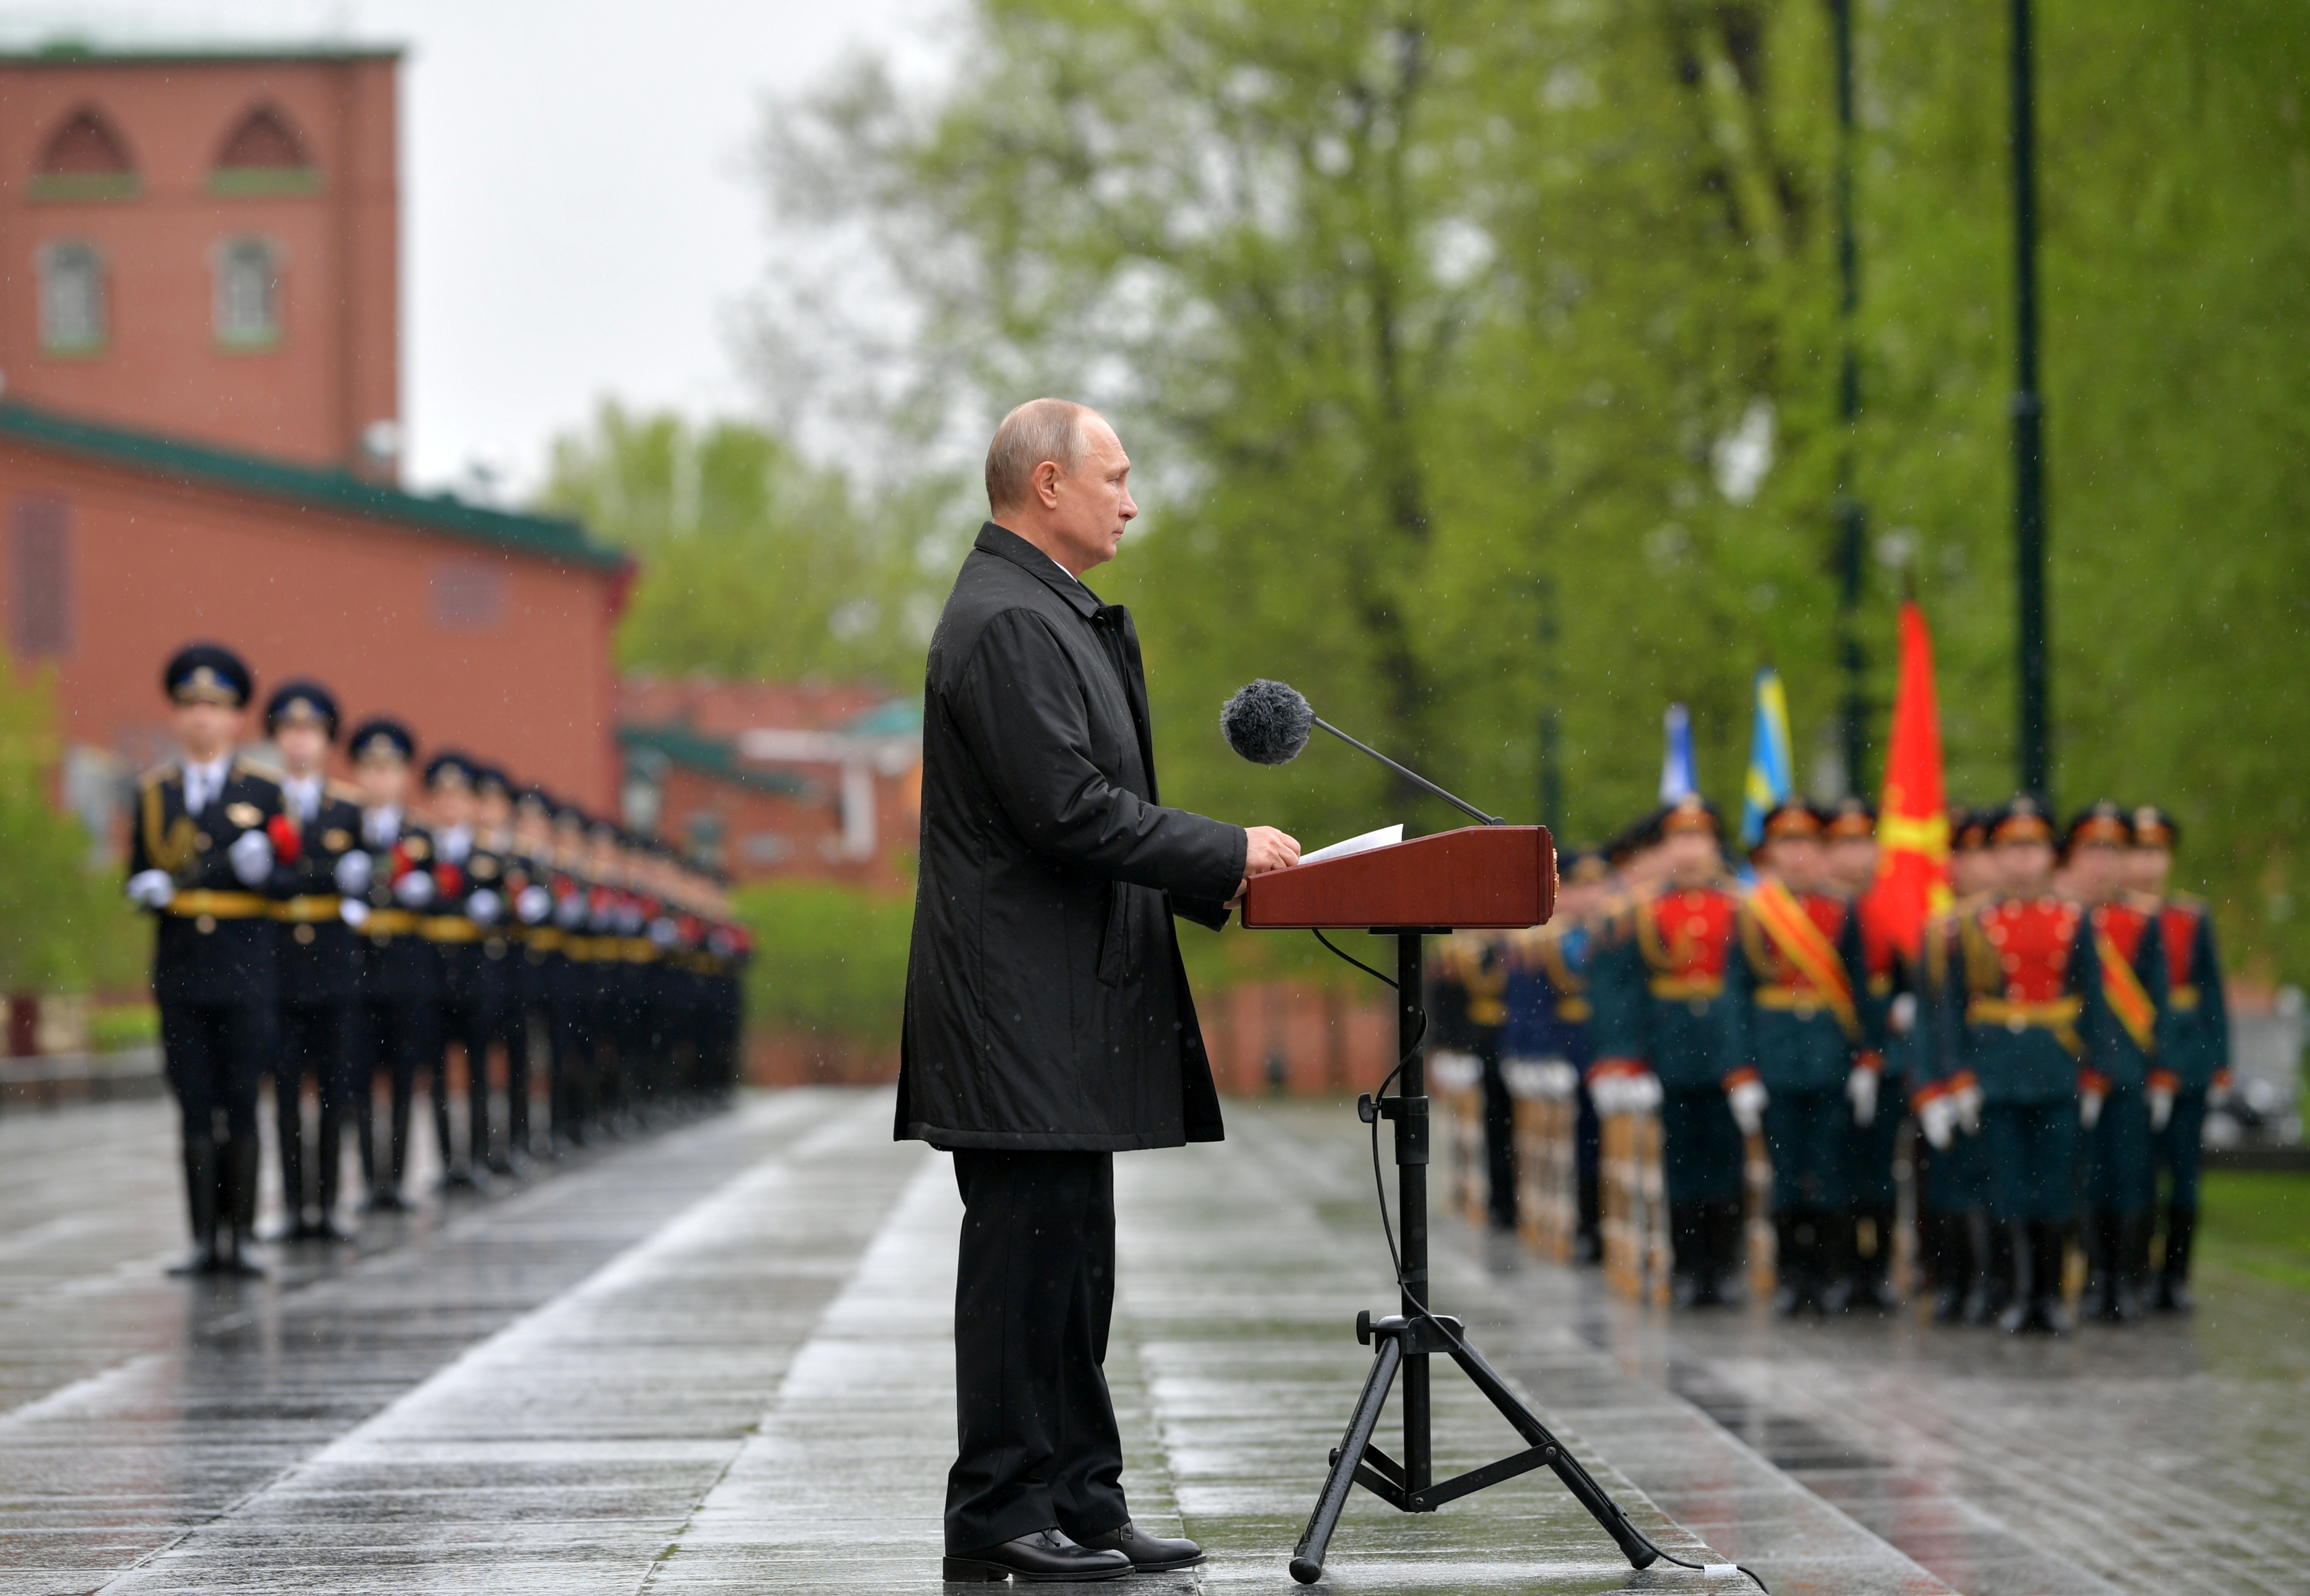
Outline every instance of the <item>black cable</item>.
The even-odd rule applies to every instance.
[[[1388,1087],[1402,1073],[1423,1044],[1429,1019],[1422,1007],[1420,1027],[1410,1046],[1384,1078],[1374,1096],[1370,1145],[1376,1201],[1393,1272],[1402,1294],[1411,1295],[1405,1280],[1390,1217],[1379,1146],[1379,1125]],[[1709,1566],[1680,1559],[1654,1542],[1613,1503],[1622,1525],[1658,1558],[1688,1569],[1705,1572]],[[1317,930],[1312,932],[1326,950],[1394,990],[1398,983],[1339,949]],[[1427,1308],[1424,1291],[1417,1299],[1421,1303],[1423,1316],[1463,1353],[1472,1353],[1455,1330]],[[1732,1566],[1750,1579],[1766,1596],[1771,1596],[1768,1586],[1753,1570],[1737,1563]],[[1585,1467],[1566,1448],[1561,1451],[1562,1459],[1586,1477]],[[1597,1486],[1598,1496],[1611,1499]]]

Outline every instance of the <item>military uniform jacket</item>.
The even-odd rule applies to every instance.
[[[365,947],[362,982],[363,994],[378,1001],[431,1000],[439,996],[442,982],[439,962],[431,946],[421,936],[421,915],[395,891],[401,879],[414,872],[430,873],[434,861],[430,833],[403,815],[387,842],[361,832],[363,845],[371,856],[372,871],[367,898],[369,912],[360,932]]]
[[[1732,1003],[1725,984],[1739,906],[1730,891],[1715,885],[1648,891],[1622,910],[1608,949],[1599,952],[1592,984],[1595,1003],[1598,1067],[1627,1059],[1652,1070],[1667,1090],[1689,1090],[1719,1085],[1726,1071],[1728,1011]]]
[[[252,889],[232,868],[229,851],[245,832],[265,830],[282,813],[280,790],[269,775],[235,757],[220,790],[198,816],[186,812],[184,769],[175,763],[157,768],[140,779],[128,867],[130,880],[149,870],[165,871],[175,885],[176,898],[159,915],[152,975],[155,998],[161,1002],[232,1004],[274,1002],[276,974],[274,882]]]
[[[282,1002],[289,1006],[320,1006],[350,1002],[359,992],[362,957],[356,935],[346,923],[335,874],[340,858],[361,846],[361,812],[355,790],[335,783],[325,783],[314,816],[308,820],[297,814],[284,787],[285,826],[296,840],[296,856],[279,863],[286,896],[275,911],[282,924],[278,936]]]
[[[2105,1092],[2114,1089],[2143,1090],[2167,1022],[2167,976],[2155,902],[2123,900],[2092,906],[2087,914],[2096,954],[2084,1016],[2088,1061],[2081,1079]]]
[[[1972,1072],[1987,1104],[2033,1105],[2075,1099],[2080,1068],[2090,1062],[2081,1022],[2097,976],[2092,926],[2080,905],[2047,896],[2030,899],[2003,898],[1987,903],[1958,921],[1956,967],[1952,969],[1952,1019],[1958,1028],[1960,1069]]]
[[[1507,1020],[1502,1037],[1502,1053],[1510,1057],[1537,1059],[1561,1058],[1585,1071],[1590,1061],[1593,1009],[1589,994],[1588,968],[1594,940],[1585,927],[1550,927],[1522,935],[1515,944],[1509,963],[1505,995]]]
[[[470,839],[460,859],[448,856],[448,834],[436,833],[432,836],[434,895],[422,917],[421,933],[440,949],[445,958],[503,959],[507,951],[507,927],[515,909],[507,894],[507,867],[503,855]]]
[[[1776,906],[1760,896],[1761,889],[1743,895],[1727,967],[1726,1055],[1729,1068],[1755,1067],[1768,1092],[1821,1093],[1842,1091],[1857,1055],[1881,1048],[1880,1006],[1871,998],[1859,913],[1839,898],[1813,892],[1783,892]],[[1772,914],[1793,909],[1803,932],[1793,952],[1772,933]]]
[[[2228,1068],[2229,1047],[2226,994],[2208,906],[2194,898],[2177,897],[2166,900],[2158,909],[2160,941],[2166,958],[2168,982],[2164,1027],[2157,1072],[2167,1075],[2174,1089],[2185,1094],[2203,1094],[2217,1075]]]

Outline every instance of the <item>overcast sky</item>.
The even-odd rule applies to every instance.
[[[0,29],[12,46],[67,31],[105,41],[302,40],[344,37],[405,45],[402,101],[405,476],[414,485],[449,483],[478,461],[499,472],[515,494],[536,481],[551,437],[581,422],[602,396],[699,412],[746,408],[749,397],[730,354],[728,319],[776,246],[746,165],[765,95],[804,88],[858,48],[891,55],[913,73],[935,70],[952,35],[953,0],[650,0],[647,4],[547,4],[539,0],[141,0],[131,5],[9,7]]]

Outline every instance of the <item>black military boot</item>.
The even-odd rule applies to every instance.
[[[275,1080],[276,1126],[286,1224],[274,1240],[293,1241],[305,1239],[309,1234],[304,1203],[305,1186],[300,1093],[296,1085]]]
[[[2080,1305],[2080,1317],[2096,1322],[2115,1322],[2117,1318],[2116,1281],[2122,1263],[2119,1254],[2116,1214],[2098,1208],[2087,1213],[2083,1227],[2088,1273]]]
[[[1772,1312],[1783,1318],[1797,1316],[1807,1305],[1809,1296],[1804,1279],[1806,1261],[1802,1253],[1799,1236],[1800,1219],[1794,1210],[1776,1213],[1772,1219],[1776,1236],[1776,1287],[1771,1301]]]
[[[1967,1255],[1968,1275],[1962,1322],[1973,1327],[1994,1323],[2003,1309],[2000,1297],[2001,1283],[2010,1288],[2010,1259],[2002,1263],[2005,1273],[2001,1277],[1999,1238],[2005,1234],[2002,1227],[1993,1225],[1987,1212],[1977,1207],[1967,1210],[1963,1217],[1964,1236]]]
[[[316,1172],[317,1213],[308,1232],[315,1239],[341,1243],[351,1238],[337,1224],[335,1217],[340,1191],[343,1137],[345,1125],[342,1111],[324,1104],[318,1118],[319,1142],[316,1150]]]
[[[1856,1212],[1852,1242],[1851,1307],[1886,1314],[1898,1309],[1899,1300],[1890,1285],[1889,1270],[1893,1255],[1898,1212],[1892,1205],[1871,1204]],[[1858,1245],[1859,1220],[1868,1219],[1873,1236],[1873,1249],[1863,1254]]]
[[[1685,1203],[1670,1206],[1671,1271],[1671,1305],[1681,1309],[1702,1305],[1704,1299],[1704,1281],[1707,1279],[1705,1252],[1705,1223],[1703,1204]]]
[[[2019,1238],[2026,1233],[2020,1226],[1997,1222],[1984,1215],[1989,1264],[1984,1272],[1984,1316],[1979,1323],[2002,1322],[2002,1315],[2013,1302],[2014,1285],[2026,1263],[2026,1248],[2019,1245]]]
[[[2030,1258],[2029,1284],[2026,1301],[2017,1305],[2024,1314],[2023,1328],[2056,1335],[2067,1334],[2072,1326],[2063,1301],[2063,1279],[2066,1256],[2065,1227],[2055,1221],[2036,1221],[2028,1227],[2028,1245]]]
[[[226,1142],[222,1152],[224,1203],[219,1217],[217,1272],[245,1278],[261,1278],[265,1271],[244,1254],[244,1248],[254,1243],[260,1146],[255,1138],[235,1138]]]
[[[1854,1306],[1855,1259],[1854,1243],[1854,1223],[1851,1215],[1821,1210],[1815,1215],[1817,1275],[1819,1284],[1817,1305],[1825,1316],[1838,1316]]]
[[[186,1261],[169,1267],[169,1273],[178,1275],[207,1274],[216,1272],[219,1206],[218,1149],[212,1138],[187,1138],[181,1155],[186,1180],[189,1219],[195,1250]]]
[[[2196,1217],[2195,1209],[2168,1206],[2164,1253],[2155,1288],[2154,1305],[2159,1311],[2188,1314],[2195,1305],[2188,1283]]]
[[[2041,1262],[2035,1245],[2036,1227],[2031,1223],[2013,1222],[2004,1227],[2009,1241],[2011,1272],[2005,1304],[1997,1320],[2000,1328],[2010,1335],[2034,1327],[2031,1307],[2036,1290],[2036,1272]]]
[[[1711,1253],[1711,1264],[1715,1302],[1723,1305],[1738,1305],[1748,1299],[1745,1258],[1745,1205],[1738,1199],[1715,1204],[1715,1222]]]
[[[2145,1312],[2144,1293],[2146,1271],[2141,1262],[2145,1249],[2141,1238],[2150,1222],[2148,1212],[2114,1216],[2113,1224],[2115,1244],[2111,1302],[2115,1323],[2128,1323],[2139,1321]]]
[[[1976,1266],[1967,1216],[1941,1213],[1921,1215],[1921,1228],[1929,1227],[1932,1239],[1933,1321],[1946,1325],[1964,1321],[1968,1303],[1976,1287]]]

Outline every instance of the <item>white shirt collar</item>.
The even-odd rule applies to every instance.
[[[317,772],[309,776],[300,777],[284,775],[282,784],[283,792],[300,820],[310,820],[317,815],[325,781],[323,774]]]
[[[398,839],[402,813],[398,807],[387,805],[374,808],[367,811],[364,823],[367,838],[373,846],[386,846]]]
[[[437,848],[441,857],[454,864],[462,864],[472,850],[473,838],[472,828],[461,826],[449,828],[440,832],[436,838]]]
[[[186,802],[187,812],[199,813],[220,794],[230,772],[233,754],[229,751],[206,763],[195,763],[188,759],[184,761]]]

